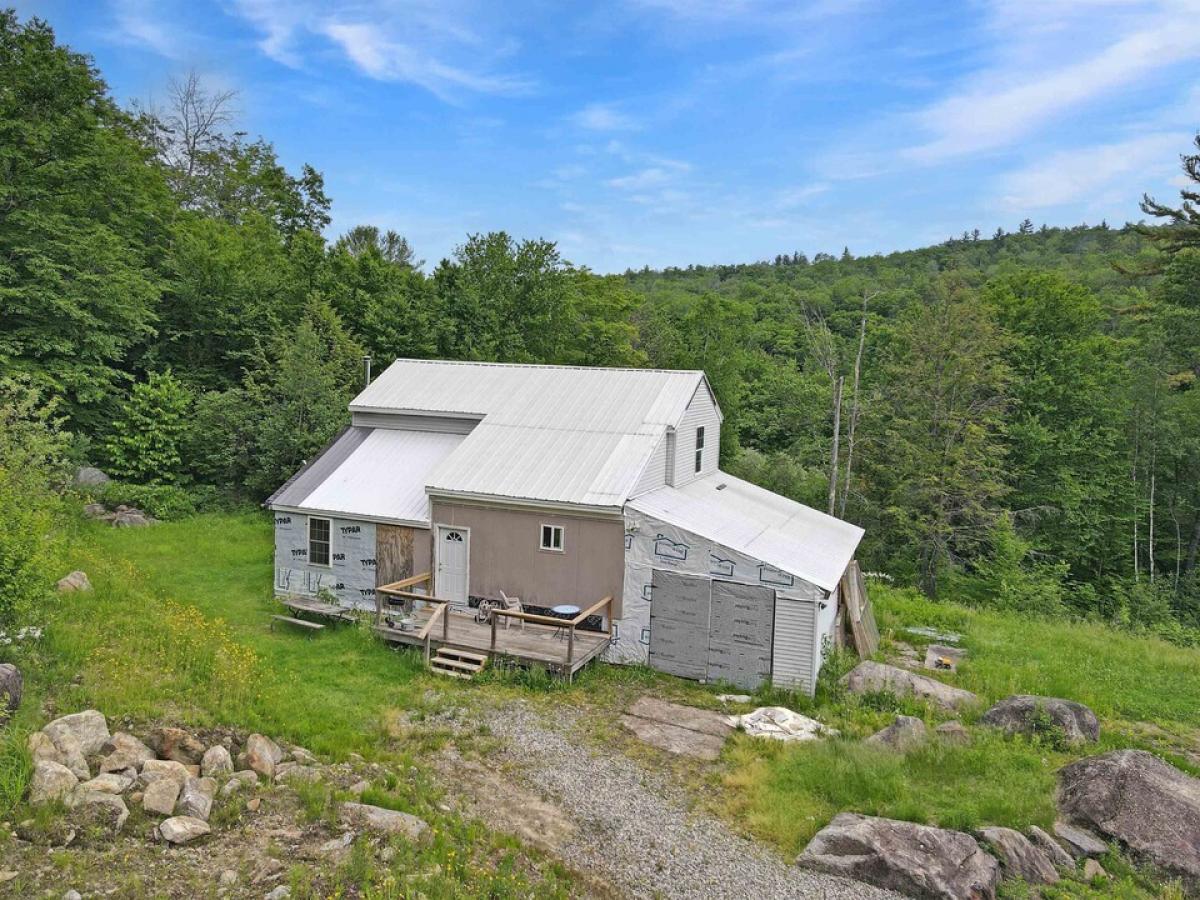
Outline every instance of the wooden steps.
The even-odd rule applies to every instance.
[[[457,678],[470,679],[484,668],[488,660],[486,655],[444,646],[437,649],[436,653],[430,660],[430,669],[439,674]]]

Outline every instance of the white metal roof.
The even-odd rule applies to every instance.
[[[280,497],[275,504],[306,510],[423,525],[430,524],[429,501],[425,490],[429,473],[463,442],[464,435],[387,429],[372,429],[363,441],[309,492],[302,497]]]
[[[482,419],[460,446],[429,474],[430,491],[621,508],[665,428],[678,425],[698,387],[708,384],[702,372],[438,361],[401,359],[394,362],[351,402],[351,411],[457,415]]]
[[[632,508],[746,554],[830,591],[834,589],[864,534],[863,529],[719,471],[679,487],[663,487],[638,496],[627,503]]]

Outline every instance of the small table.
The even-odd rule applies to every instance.
[[[553,616],[565,619],[572,619],[582,611],[579,606],[568,604],[553,606],[550,611]],[[562,640],[565,630],[565,626],[561,626],[557,630],[555,637]]]

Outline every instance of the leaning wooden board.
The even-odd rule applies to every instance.
[[[879,645],[879,632],[866,591],[865,580],[856,560],[852,560],[843,576],[841,587],[856,649],[860,657],[865,659],[875,653]]]

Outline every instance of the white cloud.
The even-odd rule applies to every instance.
[[[972,76],[955,92],[917,114],[916,124],[930,136],[925,142],[903,149],[903,156],[913,162],[931,164],[966,155],[1008,146],[1047,124],[1117,90],[1134,86],[1164,68],[1200,57],[1200,28],[1195,26],[1200,4],[1197,0],[1169,0],[1152,8],[1127,0],[1067,0],[1061,4],[997,2],[988,33],[996,43],[997,62]],[[1095,14],[1098,6],[1138,13],[1137,17],[1112,16],[1101,29]]]
[[[571,117],[572,121],[578,126],[588,130],[609,132],[614,131],[636,130],[639,126],[631,117],[617,109],[614,105],[606,103],[590,103]]]
[[[258,47],[267,57],[293,68],[303,68],[312,54],[314,41],[337,49],[364,75],[375,80],[411,83],[449,101],[464,93],[511,95],[527,93],[533,86],[529,78],[491,70],[489,63],[511,53],[512,42],[500,35],[479,35],[462,24],[486,19],[478,10],[472,11],[470,0],[440,3],[435,0],[415,0],[399,4],[384,0],[372,0],[354,5],[352,14],[330,13],[324,5],[311,0],[234,0],[234,9],[260,33]]]
[[[138,0],[118,0],[113,6],[116,30],[112,36],[121,43],[145,47],[161,56],[171,59],[178,59],[183,56],[180,40],[182,36],[178,27],[165,23],[156,17],[154,4]]]
[[[1187,145],[1188,133],[1162,132],[1097,146],[1061,151],[1020,170],[1009,173],[1000,179],[1001,203],[1010,210],[1021,211],[1063,206],[1089,200],[1106,200],[1110,194],[1126,200],[1129,194],[1129,176],[1134,175],[1144,183],[1151,172],[1173,168],[1179,148]]]
[[[616,177],[608,180],[607,184],[611,187],[622,190],[641,191],[666,184],[671,180],[672,176],[666,169],[656,166],[642,169],[624,176]]]

